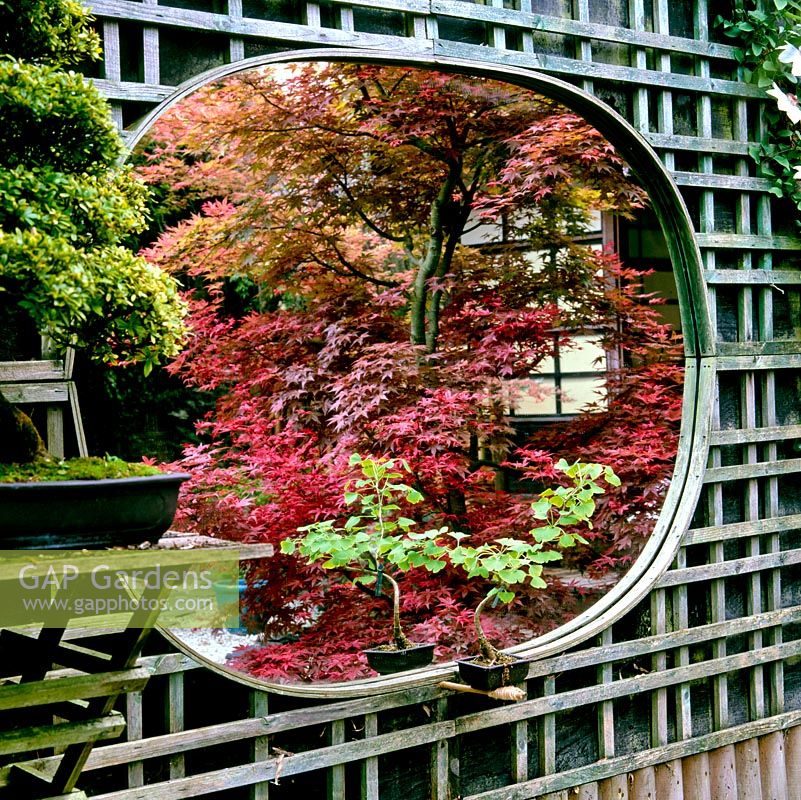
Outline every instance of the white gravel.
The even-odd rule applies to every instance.
[[[261,644],[260,634],[243,634],[235,633],[228,629],[216,629],[200,628],[198,629],[171,629],[171,633],[193,650],[213,663],[220,664],[225,664],[236,648]]]

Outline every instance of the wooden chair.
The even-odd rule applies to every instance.
[[[41,432],[51,454],[58,458],[64,458],[64,417],[65,405],[69,408],[77,442],[78,455],[84,456],[88,454],[75,383],[72,379],[75,352],[69,347],[62,359],[48,358],[49,351],[47,340],[43,339],[43,357],[39,360],[0,362],[0,390],[7,399],[16,405],[44,405],[46,409],[46,431]]]

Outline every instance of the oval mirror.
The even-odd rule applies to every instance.
[[[209,404],[179,465],[194,475],[184,495],[179,524],[193,533],[245,543],[272,543],[273,558],[244,562],[240,584],[219,586],[220,600],[241,603],[240,627],[170,632],[184,647],[243,675],[286,688],[368,681],[376,674],[362,651],[402,640],[431,644],[436,664],[476,652],[475,609],[490,594],[479,617],[485,637],[499,647],[522,646],[573,621],[610,594],[650,540],[672,481],[682,415],[683,351],[678,296],[669,249],[646,189],[643,163],[631,165],[589,121],[556,100],[512,82],[417,66],[308,60],[231,69],[166,105],[137,136],[132,162],[153,191],[153,228],[143,250],[152,262],[182,278],[190,299],[193,334],[187,350],[170,368]]]

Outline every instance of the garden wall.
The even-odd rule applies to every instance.
[[[762,91],[738,79],[733,47],[723,42],[713,19],[728,8],[705,0],[606,2],[602,0],[493,0],[484,6],[456,0],[376,0],[312,3],[279,0],[172,0],[168,3],[96,0],[92,6],[104,39],[105,61],[96,82],[109,98],[120,126],[130,125],[200,72],[247,58],[315,48],[339,48],[335,56],[450,64],[523,82],[530,71],[566,81],[560,100],[575,86],[601,103],[573,99],[615,131],[614,112],[632,125],[670,173],[690,216],[682,239],[683,209],[671,186],[663,186],[663,222],[674,213],[673,258],[678,274],[688,349],[684,436],[672,492],[650,547],[611,599],[567,630],[518,649],[532,659],[523,703],[504,705],[437,687],[453,670],[443,666],[410,682],[357,685],[332,694],[310,690],[306,696],[253,687],[200,666],[162,642],[142,661],[154,674],[145,691],[126,696],[127,742],[95,747],[82,780],[88,795],[116,800],[190,798],[470,798],[492,800],[539,797],[766,798],[799,798],[799,725],[801,721],[801,562],[799,477],[801,346],[799,244],[790,212],[769,195],[770,182],[757,176],[747,151],[764,129]]]

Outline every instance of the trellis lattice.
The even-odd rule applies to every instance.
[[[454,58],[496,68],[522,68],[562,79],[589,93],[629,121],[657,153],[686,202],[701,259],[698,279],[702,294],[685,296],[685,317],[697,317],[697,336],[688,368],[695,390],[685,409],[684,481],[672,523],[676,555],[640,591],[627,614],[609,613],[587,641],[558,656],[556,650],[531,662],[525,701],[505,707],[438,688],[434,680],[372,694],[364,687],[335,702],[314,702],[222,677],[171,651],[144,659],[153,676],[148,688],[127,698],[128,741],[95,748],[86,765],[87,792],[109,800],[206,796],[245,797],[409,798],[665,798],[746,797],[752,800],[801,797],[801,580],[801,492],[799,488],[801,425],[801,272],[793,218],[770,194],[747,152],[764,133],[762,92],[739,78],[733,48],[722,40],[712,20],[731,9],[713,0],[513,0],[476,4],[454,0],[372,0],[301,3],[290,0],[96,0],[91,3],[106,47],[102,72],[92,77],[111,101],[120,127],[129,126],[174,92],[176,85],[214,67],[265,54],[331,47],[427,63]],[[195,725],[192,708],[211,691],[223,698],[215,724]]]

